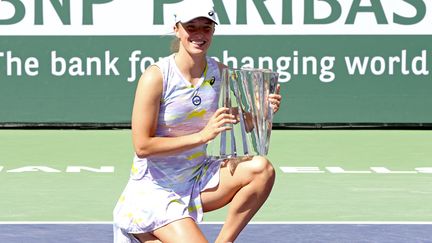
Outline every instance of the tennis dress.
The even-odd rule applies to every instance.
[[[150,232],[178,219],[189,217],[198,222],[202,221],[203,213],[200,197],[200,191],[217,186],[219,182],[220,161],[210,159],[206,155],[206,145],[202,145],[175,155],[163,156],[152,156],[145,158],[139,158],[135,155],[128,182],[118,201],[113,213],[114,225],[114,243],[121,243],[139,242],[130,234]],[[160,60],[155,64],[161,71],[163,75],[163,93],[161,98],[156,135],[160,137],[176,137],[198,132],[204,128],[212,114],[216,111],[220,86],[220,75],[217,62],[211,58],[207,57],[207,66],[203,75],[195,87],[184,79],[175,63],[174,54]]]

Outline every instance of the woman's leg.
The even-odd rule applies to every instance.
[[[134,236],[142,242],[153,242],[176,243],[206,243],[208,242],[198,226],[195,221],[190,218],[185,218],[173,222],[154,231],[153,235],[147,234],[138,234]]]
[[[222,166],[220,174],[220,184],[215,188],[209,189],[201,193],[201,197],[203,208],[205,212],[214,210],[222,207],[229,203],[228,215],[216,242],[233,242],[239,234],[266,200],[271,191],[275,178],[275,172],[273,167],[269,161],[264,157],[256,156],[251,160],[239,163],[232,174],[227,165]]]
[[[161,241],[152,234],[150,233],[144,233],[142,234],[134,234],[134,237],[138,239],[141,243],[161,243]]]

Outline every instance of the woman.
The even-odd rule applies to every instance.
[[[193,1],[193,6],[183,4],[183,10],[177,12],[174,32],[179,41],[179,51],[148,68],[140,78],[136,93],[132,117],[132,132],[135,156],[129,181],[114,210],[114,242],[207,242],[196,223],[202,220],[203,213],[220,208],[230,203],[227,217],[216,242],[233,242],[267,198],[274,183],[275,175],[273,167],[266,158],[257,156],[236,166],[235,173],[230,173],[228,162],[209,159],[205,154],[206,144],[213,139],[221,132],[230,128],[224,125],[237,122],[235,116],[227,114],[228,108],[217,108],[221,69],[226,66],[206,56],[211,43],[217,19],[212,7],[203,4],[204,1]],[[278,110],[282,98],[278,93],[268,97],[274,110]]]

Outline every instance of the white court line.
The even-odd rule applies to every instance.
[[[253,221],[248,224],[257,225],[272,225],[270,224],[279,225],[305,225],[322,224],[329,225],[333,224],[340,225],[363,224],[380,225],[432,225],[432,221]],[[53,224],[64,225],[68,224],[75,225],[109,225],[113,223],[110,221],[0,221],[0,225],[34,225]],[[201,222],[200,224],[206,225],[207,224],[223,224],[223,221],[210,221],[208,222]]]

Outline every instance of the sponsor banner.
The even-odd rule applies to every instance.
[[[274,119],[276,123],[432,123],[430,90],[432,90],[431,74],[432,40],[432,1],[420,0],[306,0],[302,1],[284,0],[213,0],[220,19],[209,55],[234,68],[248,67],[273,69],[279,73],[284,99],[280,110]],[[160,0],[156,1],[126,0],[0,0],[0,123],[129,123],[136,82],[145,68],[170,53],[169,47],[172,40],[173,12],[182,0]]]
[[[280,111],[274,118],[275,123],[362,123],[432,123],[432,100],[430,94],[432,87],[431,76],[432,36],[253,36],[216,36],[209,54],[231,67],[250,67],[269,68],[279,72],[284,100]],[[129,123],[137,79],[145,68],[162,57],[170,54],[169,46],[172,38],[155,36],[93,36],[17,37],[0,38],[0,122],[5,123],[66,123]]]
[[[431,34],[432,12],[432,2],[427,0],[306,0],[302,1],[286,0],[213,0],[215,8],[219,14],[220,25],[218,26],[216,34],[221,35],[352,35],[386,34],[393,35]],[[154,1],[132,0],[54,0],[50,1],[40,0],[0,0],[0,35],[146,35],[167,35],[172,31],[173,15],[176,7],[182,0],[160,0]]]

